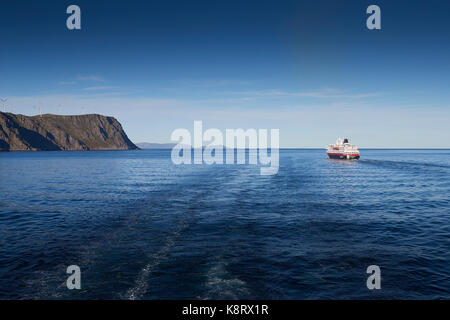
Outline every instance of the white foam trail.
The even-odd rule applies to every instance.
[[[175,243],[174,238],[179,235],[180,231],[177,231],[172,234],[172,237],[169,237],[163,247],[155,254],[151,255],[153,261],[145,265],[145,266],[140,272],[136,280],[135,286],[131,288],[127,291],[126,298],[129,300],[138,300],[142,298],[146,294],[148,290],[148,284],[149,276],[158,265],[162,262],[167,259],[167,255],[168,253]]]
[[[227,263],[222,260],[218,260],[208,271],[206,277],[207,277],[205,287],[206,285],[207,291],[204,297],[200,297],[200,299],[231,299],[236,300],[242,298],[242,295],[248,295],[250,291],[247,286],[245,281],[232,276],[225,268]]]

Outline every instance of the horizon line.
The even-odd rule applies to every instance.
[[[423,147],[365,147],[357,149],[361,150],[450,150],[450,147],[435,147],[431,148]],[[277,149],[293,149],[318,150],[322,150],[327,148],[325,147],[280,147]],[[137,145],[145,143],[147,144],[164,145],[171,145],[175,146],[179,144],[176,143],[157,143],[141,142],[133,144]],[[249,147],[241,148],[228,148],[222,145],[209,146],[218,148],[221,147],[227,149],[246,149],[244,150],[253,149],[260,149],[258,148],[247,148]],[[156,148],[141,148],[144,149],[173,149],[171,148],[160,148],[154,147]],[[182,145],[185,147],[191,147],[191,149],[198,149],[200,148],[195,148],[191,145]],[[208,147],[208,144],[201,147],[204,148]],[[267,147],[267,149],[271,149],[271,147]]]

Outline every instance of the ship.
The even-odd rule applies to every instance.
[[[350,144],[348,139],[346,138],[344,139],[338,138],[335,144],[331,144],[327,146],[326,151],[329,158],[334,159],[350,160],[354,159],[358,159],[360,158],[360,154],[358,149],[356,145],[354,145]]]

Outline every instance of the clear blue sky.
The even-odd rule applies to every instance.
[[[40,104],[46,113],[78,114],[95,112],[117,117],[133,141],[168,142],[173,129],[184,127],[192,130],[194,120],[203,120],[205,128],[279,128],[281,147],[321,147],[334,141],[338,135],[348,137],[361,147],[450,147],[450,1],[132,1],[62,1],[24,1],[18,0],[0,3],[0,97],[8,99],[8,111],[30,115],[38,113]],[[66,27],[66,7],[71,4],[80,5],[82,13],[82,31],[69,31]],[[366,29],[366,9],[372,3],[381,7],[382,30]]]

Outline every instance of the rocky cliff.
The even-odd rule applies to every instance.
[[[66,116],[47,114],[40,116],[26,116],[18,114],[6,113],[0,112],[0,151],[46,151],[69,150],[126,150],[139,149],[128,138],[121,125],[115,118],[95,114],[71,116]]]

